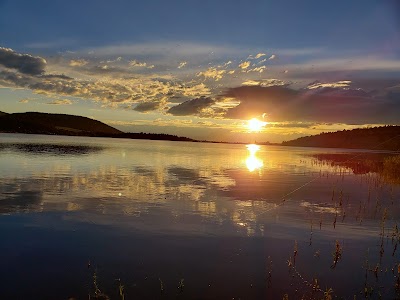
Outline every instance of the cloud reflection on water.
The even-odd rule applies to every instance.
[[[104,151],[96,152],[96,156],[88,155],[83,161],[80,156],[64,155],[61,161],[52,153],[41,151],[43,160],[27,155],[13,156],[13,152],[5,153],[0,160],[7,160],[12,156],[13,164],[20,167],[0,174],[0,213],[14,214],[24,212],[74,212],[74,218],[85,220],[87,216],[99,223],[107,221],[108,225],[119,221],[120,217],[128,217],[127,221],[154,231],[174,228],[179,231],[189,229],[193,231],[204,231],[204,224],[232,231],[238,230],[248,235],[262,235],[267,224],[278,218],[288,226],[308,227],[308,222],[303,222],[304,218],[310,218],[309,211],[330,218],[331,211],[316,209],[331,198],[332,186],[329,178],[299,191],[292,198],[286,209],[277,209],[284,195],[308,181],[322,170],[328,172],[333,167],[314,165],[311,159],[299,162],[302,156],[294,151],[290,152],[286,149],[261,147],[257,145],[202,145],[190,143],[168,143],[132,141],[131,146],[101,147]],[[346,197],[355,189],[351,177],[343,184],[343,192]],[[30,205],[18,205],[11,195],[18,195],[22,193]],[[347,202],[346,214],[348,215],[359,207]],[[40,191],[40,197],[33,196],[36,191]],[[132,217],[138,218],[140,222],[133,221]],[[268,166],[264,168],[264,160]],[[357,195],[363,194],[361,189]],[[323,217],[313,216],[319,219]]]

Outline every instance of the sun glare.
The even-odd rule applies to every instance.
[[[254,132],[258,132],[262,130],[262,128],[266,126],[267,124],[267,122],[261,121],[256,118],[252,118],[254,119],[249,120],[247,126],[249,130],[249,131]]]
[[[246,146],[249,152],[249,155],[246,160],[246,165],[249,171],[252,172],[263,167],[263,161],[257,157],[256,156],[256,151],[257,153],[260,149],[260,146],[253,144],[251,144]]]

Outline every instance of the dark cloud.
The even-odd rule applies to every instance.
[[[140,112],[147,112],[155,110],[161,107],[161,102],[143,102],[141,103],[140,103],[134,107],[134,110]]]
[[[215,103],[215,101],[209,97],[201,97],[199,98],[198,98],[186,101],[178,105],[171,107],[168,111],[170,114],[178,116],[193,115],[200,113],[205,108],[209,107]]]
[[[74,79],[66,75],[62,74],[47,74],[45,75],[41,75],[40,78],[49,79],[57,79],[68,80],[72,80]]]
[[[11,69],[15,69],[21,73],[31,75],[40,75],[44,73],[46,65],[46,60],[40,57],[32,56],[28,54],[20,54],[12,50],[12,49],[0,47],[0,64],[7,68]]]
[[[373,123],[393,123],[397,124],[399,122],[400,106],[395,100],[397,92],[389,91],[378,96],[373,93],[360,90],[345,89],[339,88],[324,88],[321,90],[296,90],[285,87],[240,86],[242,87],[231,88],[221,96],[235,99],[240,101],[239,105],[227,110],[225,117],[236,119],[247,119],[260,116],[265,112],[269,121],[275,122],[294,121],[309,122],[358,124]]]
[[[289,106],[294,106],[293,99],[296,99],[299,93],[298,91],[286,87],[274,86],[270,87],[252,86],[242,86],[240,87],[232,88],[226,91],[222,96],[229,98],[233,98],[241,102],[238,106],[228,109],[226,115],[227,118],[240,119],[247,119],[260,116],[264,113],[267,113],[269,117],[273,117],[273,121],[284,121],[288,117],[291,119],[287,114],[292,111]]]

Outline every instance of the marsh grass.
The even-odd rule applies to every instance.
[[[355,158],[356,154],[338,153],[329,154],[327,153],[322,153],[320,154],[316,154],[312,156],[315,160],[314,164],[328,165],[332,167],[343,167],[352,170],[353,174],[358,175],[363,175],[375,173],[379,175],[380,179],[375,181],[374,183],[376,187],[381,186],[383,180],[384,182],[400,185],[400,154],[370,153],[361,153]],[[340,168],[338,172],[341,179],[344,180],[345,171]],[[333,192],[332,199],[333,201],[334,194]]]

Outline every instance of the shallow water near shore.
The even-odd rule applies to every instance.
[[[287,294],[290,299],[323,299],[324,293],[343,299],[383,298],[392,299],[399,296],[400,251],[397,247],[400,237],[397,227],[400,220],[400,189],[397,183],[371,169],[355,169],[345,164],[332,161],[332,155],[346,155],[345,161],[353,161],[365,155],[371,160],[371,151],[198,143],[11,134],[0,134],[0,297],[6,299],[84,299],[95,295],[94,274],[98,288],[112,299],[120,299],[118,285],[123,283],[125,299],[281,299]]]

